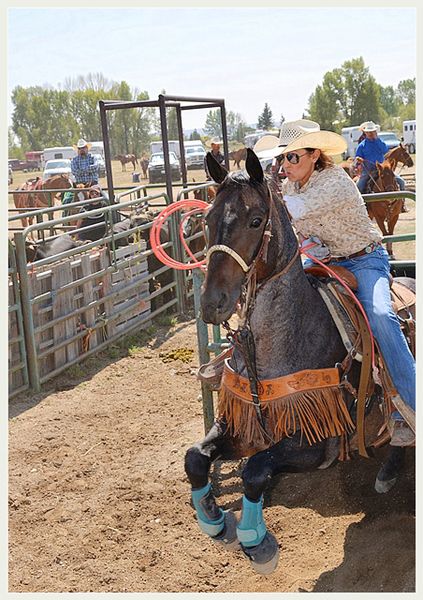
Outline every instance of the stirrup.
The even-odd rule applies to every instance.
[[[230,357],[233,351],[232,347],[225,350],[207,363],[201,365],[197,372],[197,379],[202,382],[208,384],[213,391],[219,390],[223,372],[225,360]]]

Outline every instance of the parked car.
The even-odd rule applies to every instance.
[[[8,169],[8,185],[14,184],[13,183],[13,172],[11,167],[9,164]]]
[[[71,171],[71,159],[56,159],[54,160],[49,160],[46,162],[42,177],[43,181],[54,175],[65,174],[74,182],[74,177]]]
[[[150,183],[166,182],[166,176],[164,158],[163,152],[159,152],[151,155],[148,167],[148,175]],[[172,150],[169,154],[169,158],[171,170],[171,175],[172,181],[177,181],[181,179],[181,170],[179,161],[175,153]]]
[[[185,152],[185,160],[187,169],[194,168],[204,168],[204,160],[206,153],[203,147],[200,145],[196,146],[186,147]]]
[[[379,131],[378,136],[381,140],[385,142],[388,147],[389,151],[390,150],[399,146],[401,142],[400,141],[394,132],[384,131],[386,132],[380,132]]]
[[[94,158],[96,161],[99,167],[99,177],[101,178],[106,176],[106,171],[105,162],[103,156],[100,154],[93,154]]]

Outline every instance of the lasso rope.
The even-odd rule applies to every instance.
[[[206,263],[206,259],[199,261],[190,250],[184,238],[183,229],[186,220],[194,214],[205,213],[209,210],[210,204],[200,200],[181,200],[171,204],[164,209],[155,217],[150,232],[150,242],[152,250],[158,259],[164,264],[178,270],[191,270],[195,268],[202,268]],[[194,262],[184,263],[177,261],[168,255],[162,246],[160,239],[160,234],[168,218],[176,212],[184,209],[190,211],[182,217],[179,229],[181,240],[184,248],[190,258]]]

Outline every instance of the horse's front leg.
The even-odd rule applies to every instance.
[[[225,426],[221,423],[215,422],[203,441],[189,448],[185,456],[185,470],[191,485],[191,496],[200,529],[215,541],[222,544],[231,551],[239,548],[236,530],[237,521],[232,511],[223,511],[217,504],[209,480],[209,472],[211,464],[220,453],[221,449],[225,442]]]
[[[279,546],[274,536],[267,529],[262,515],[263,495],[266,486],[273,476],[284,471],[304,471],[319,467],[325,459],[325,441],[311,446],[299,446],[299,434],[291,438],[286,438],[267,450],[258,453],[249,459],[242,473],[244,488],[241,519],[237,528],[237,534],[242,550],[258,573],[266,575],[272,573],[276,568],[279,556]]]
[[[396,212],[388,216],[387,224],[388,226],[388,235],[393,235],[395,227],[399,218],[399,214],[401,209],[401,200],[398,200],[398,207],[395,206]],[[393,246],[392,242],[387,242],[387,251],[391,259],[395,259],[395,256],[393,254]]]

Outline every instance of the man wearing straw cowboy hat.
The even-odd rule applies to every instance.
[[[77,156],[72,159],[71,164],[71,171],[75,178],[75,184],[93,185],[98,184],[99,172],[99,167],[93,155],[89,154],[89,148],[92,146],[81,137],[73,147],[77,152]]]
[[[220,151],[220,147],[222,142],[217,138],[212,138],[211,143],[211,153],[213,157],[220,165],[224,166],[225,162],[224,155]],[[212,179],[209,173],[207,165],[206,157],[204,157],[204,168],[206,175],[207,181]]]
[[[289,128],[270,151],[275,156],[282,155],[281,161],[287,178],[282,184],[283,197],[292,219],[293,224],[301,239],[317,237],[326,253],[326,261],[345,267],[355,275],[358,285],[356,294],[366,313],[397,394],[391,398],[396,410],[391,416],[388,427],[391,437],[391,445],[406,446],[415,444],[415,362],[392,307],[390,296],[390,266],[387,252],[381,244],[381,235],[369,218],[364,202],[355,184],[343,169],[334,164],[332,156],[342,154],[346,148],[346,141],[339,135],[329,131],[322,131],[317,123],[290,122]]]

